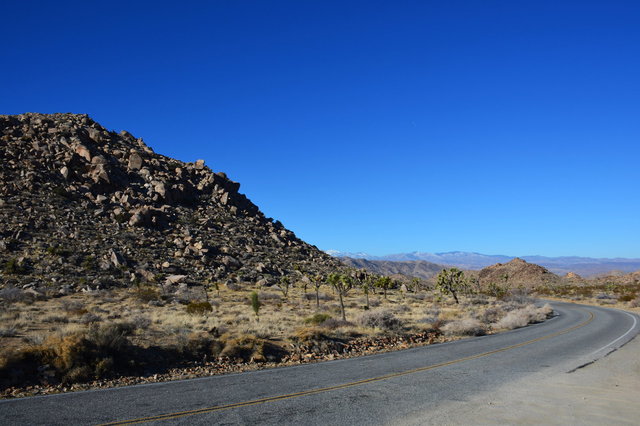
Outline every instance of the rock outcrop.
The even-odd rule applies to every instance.
[[[316,273],[341,268],[338,261],[299,239],[279,222],[266,217],[248,198],[239,192],[240,184],[231,180],[222,172],[213,172],[202,160],[186,163],[157,154],[140,139],[125,131],[117,133],[105,129],[86,115],[29,113],[15,116],[0,116],[0,262],[3,286],[18,285],[29,288],[55,288],[61,291],[90,290],[147,281],[163,283],[168,276],[184,275],[186,281],[203,283],[220,282],[234,285],[259,282],[270,283],[296,269]]]
[[[481,285],[488,285],[492,283],[501,285],[505,285],[512,288],[521,286],[527,288],[534,288],[541,285],[546,285],[560,282],[560,277],[550,272],[544,267],[531,263],[529,263],[519,258],[516,258],[505,264],[499,263],[482,269],[478,274],[478,278]]]

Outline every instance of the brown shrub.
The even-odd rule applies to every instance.
[[[375,310],[362,313],[357,319],[357,323],[365,327],[376,328],[388,331],[398,330],[402,328],[402,321],[393,315],[390,311],[384,310]]]
[[[541,322],[553,315],[553,310],[549,304],[544,305],[544,306],[538,309],[533,303],[522,308],[513,310],[509,312],[500,320],[494,325],[494,328],[499,329],[504,329],[508,330],[523,327],[529,324]]]
[[[204,315],[208,313],[213,311],[213,308],[210,302],[206,301],[194,301],[189,302],[186,308],[187,313],[191,314],[195,314]]]
[[[282,348],[268,341],[249,334],[242,334],[238,336],[234,336],[230,334],[226,334],[220,337],[225,344],[219,355],[222,357],[227,357],[233,359],[238,359],[244,362],[256,362],[261,363],[269,361],[279,361],[284,356],[285,352]]]
[[[155,301],[159,301],[161,299],[161,295],[159,291],[155,288],[148,286],[136,288],[133,292],[134,295],[139,301],[147,303]]]
[[[630,302],[635,299],[636,299],[636,294],[632,293],[626,293],[628,294],[624,294],[618,297],[618,301],[621,302]]]
[[[468,318],[466,319],[458,320],[450,322],[442,326],[442,330],[448,335],[480,336],[485,335],[487,331],[486,326],[476,319]]]

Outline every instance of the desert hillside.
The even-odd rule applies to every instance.
[[[222,172],[213,172],[202,160],[186,163],[157,154],[140,139],[125,131],[117,133],[105,129],[85,114],[28,114],[0,117],[0,260],[4,285],[24,286],[36,293],[53,290],[66,293],[82,290],[93,290],[144,282],[176,285],[180,282],[219,283],[235,286],[258,282],[272,284],[295,269],[315,273],[334,270],[341,265],[338,261],[299,239],[279,222],[266,217],[249,199],[239,192],[240,184],[231,180]]]

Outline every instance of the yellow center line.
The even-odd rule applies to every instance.
[[[128,425],[161,420],[166,420],[195,415],[261,404],[275,401],[279,401],[353,387],[361,385],[439,368],[467,361],[518,348],[551,338],[565,334],[587,325],[594,320],[594,314],[589,311],[589,318],[585,321],[577,325],[567,329],[531,340],[494,350],[449,361],[404,371],[347,383],[277,396],[269,397],[242,402],[222,405],[186,411],[165,414],[128,420],[106,423],[100,426],[124,425]]]

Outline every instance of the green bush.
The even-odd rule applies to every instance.
[[[97,269],[97,263],[95,257],[90,255],[90,256],[85,257],[85,258],[82,263],[82,268],[88,271]]]
[[[304,323],[309,325],[318,325],[322,323],[331,318],[331,316],[325,313],[317,313],[312,316],[305,319]]]
[[[4,265],[3,270],[5,274],[15,274],[13,275],[21,274],[25,274],[27,271],[26,265],[22,262],[20,262],[14,258],[10,258]]]
[[[492,282],[488,284],[486,292],[489,296],[492,296],[500,300],[504,298],[507,294],[509,289],[505,286],[500,286],[500,285],[493,282]]]
[[[257,318],[259,315],[259,311],[262,304],[260,300],[257,292],[253,291],[250,295],[250,300],[252,308]]]
[[[54,194],[60,197],[65,199],[69,199],[71,196],[71,194],[62,186],[56,186],[52,191]]]
[[[49,255],[56,256],[62,256],[64,257],[69,255],[70,253],[69,251],[65,249],[58,245],[53,245],[55,246],[51,246],[47,247],[46,251]]]

